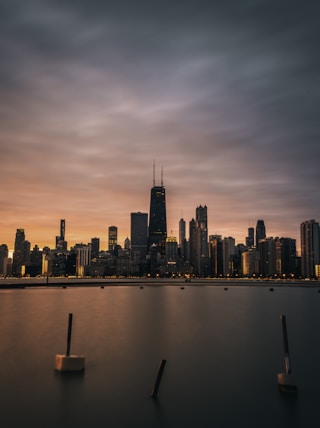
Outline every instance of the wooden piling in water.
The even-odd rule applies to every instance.
[[[70,354],[71,339],[72,331],[72,324],[73,314],[69,312],[68,325],[67,341],[66,356],[69,356]]]
[[[71,340],[72,330],[72,324],[73,314],[69,313],[68,323],[67,342],[67,347],[65,355],[61,354],[56,354],[55,359],[55,369],[59,371],[65,372],[74,371],[83,371],[85,367],[85,357],[82,355],[70,355]]]
[[[286,323],[286,319],[285,315],[280,315],[280,317],[282,328],[283,343],[284,351],[284,357],[285,373],[279,373],[277,376],[279,388],[281,392],[297,392],[297,387],[294,376],[291,373],[291,366],[290,361],[289,350],[287,330]]]
[[[164,359],[162,360],[161,360],[158,372],[156,379],[151,395],[152,398],[156,398],[157,396],[157,395],[161,380],[164,370],[166,364],[166,360]]]

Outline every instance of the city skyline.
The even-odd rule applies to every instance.
[[[94,237],[101,238],[101,246],[107,248],[108,226],[117,225],[119,244],[130,235],[130,212],[148,212],[153,163],[156,162],[156,184],[160,183],[161,166],[166,194],[168,235],[178,236],[180,217],[188,223],[194,216],[197,205],[208,206],[208,233],[234,237],[237,243],[245,243],[248,226],[255,226],[258,219],[264,220],[268,236],[292,237],[300,247],[300,224],[311,219],[318,220],[320,211],[319,194],[320,171],[318,165],[320,153],[318,116],[320,72],[318,50],[319,28],[317,20],[320,7],[316,2],[288,7],[285,1],[181,1],[155,3],[143,1],[114,3],[32,0],[28,2],[5,0],[1,3],[0,84],[0,157],[2,176],[0,191],[0,241],[13,249],[16,228],[24,228],[27,239],[34,245],[54,247],[60,219],[66,219],[66,238],[69,246],[81,241],[88,242]]]

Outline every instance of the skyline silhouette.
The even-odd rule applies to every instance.
[[[0,190],[0,241],[12,246],[16,228],[23,227],[30,241],[51,245],[59,219],[67,218],[69,242],[88,241],[94,236],[106,236],[108,225],[117,224],[121,243],[130,234],[130,212],[148,212],[153,160],[164,168],[163,175],[167,193],[167,228],[178,237],[178,223],[181,216],[188,222],[194,215],[195,208],[202,203],[208,207],[208,228],[212,234],[231,235],[239,242],[243,240],[248,226],[263,218],[272,236],[291,236],[299,242],[299,226],[302,221],[320,217],[319,193],[320,171],[318,164],[320,154],[318,109],[319,103],[320,70],[318,50],[320,5],[316,2],[290,4],[290,14],[285,1],[229,1],[147,2],[138,0],[133,8],[132,2],[69,1],[1,1],[0,87],[0,156],[2,179]],[[160,183],[158,171],[155,180]]]

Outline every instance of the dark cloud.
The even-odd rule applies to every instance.
[[[212,229],[237,237],[246,233],[248,219],[263,218],[273,223],[274,229],[297,236],[299,222],[318,215],[319,150],[319,128],[320,68],[318,51],[320,6],[317,1],[302,2],[252,0],[236,1],[98,1],[3,0],[0,12],[0,98],[0,135],[1,169],[9,184],[0,191],[1,198],[18,216],[12,216],[12,235],[21,212],[26,211],[25,221],[36,212],[40,217],[44,204],[54,217],[60,217],[62,206],[71,218],[83,219],[88,211],[94,220],[114,223],[117,217],[128,230],[129,212],[135,210],[147,211],[153,159],[165,168],[170,229],[175,230],[182,210],[187,220],[193,216],[196,204],[208,204]],[[0,224],[0,239],[8,220],[2,216],[4,223]],[[11,199],[17,200],[15,209]]]

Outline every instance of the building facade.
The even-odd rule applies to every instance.
[[[165,246],[167,235],[166,205],[166,196],[165,189],[163,185],[159,186],[154,186],[151,188],[150,201],[149,228],[149,233],[148,246],[150,249],[151,245],[156,245],[159,252],[163,255],[165,254]]]
[[[312,278],[316,276],[317,267],[320,263],[320,234],[319,223],[313,219],[308,221],[304,221],[300,226],[301,250],[301,276],[305,278]]]

